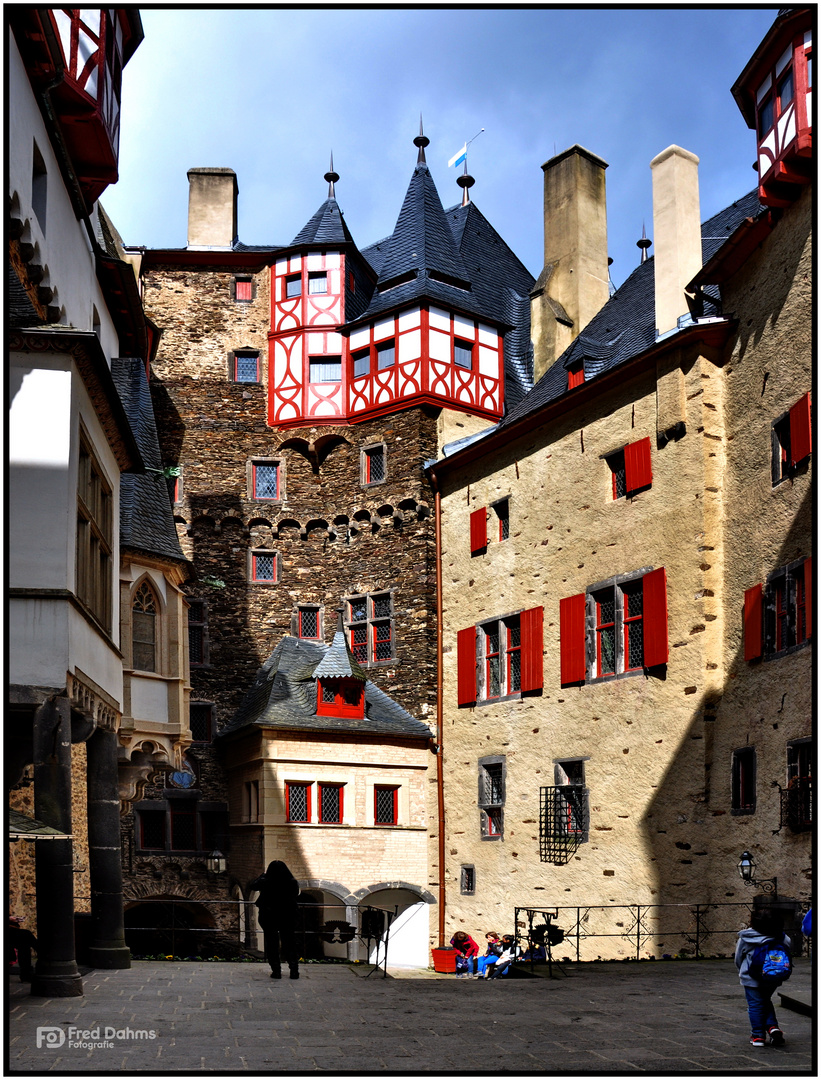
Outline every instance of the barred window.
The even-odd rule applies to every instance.
[[[190,599],[188,615],[189,653],[189,662],[192,667],[202,666],[208,663],[207,603],[205,600]]]
[[[480,835],[486,839],[492,838],[499,839],[503,837],[506,767],[505,757],[480,758],[478,765],[478,805],[480,809]]]
[[[475,890],[476,878],[475,867],[472,865],[462,865],[460,871],[460,893],[463,895],[475,895]]]
[[[392,592],[383,592],[345,598],[345,622],[349,646],[354,657],[359,663],[365,665],[389,661],[396,656],[394,634],[393,603]]]
[[[310,818],[310,784],[297,782],[286,782],[286,817],[289,822],[308,822]]]
[[[214,704],[209,702],[191,702],[189,708],[190,726],[193,743],[198,744],[210,744],[213,738],[214,712]]]
[[[375,804],[374,809],[374,820],[376,825],[397,825],[397,817],[398,787],[375,786],[374,791]]]
[[[158,602],[152,587],[146,582],[142,582],[135,594],[132,603],[132,664],[134,669],[152,672],[157,670],[156,659]]]

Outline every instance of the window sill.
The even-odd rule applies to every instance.
[[[638,676],[645,676],[649,669],[645,668],[637,668],[618,673],[605,675],[586,679],[584,685],[593,685],[615,681]]]
[[[755,808],[731,808],[730,812],[732,816],[750,816],[755,814]]]
[[[773,653],[765,654],[762,658],[765,662],[768,661],[780,659],[786,656],[802,651],[812,644],[812,637],[804,641]]]
[[[481,707],[513,701],[518,701],[522,700],[522,694],[521,690],[504,696],[487,699],[481,699],[476,701],[476,707]]]
[[[484,835],[480,837],[481,841],[503,841],[503,837],[502,833],[497,835]]]

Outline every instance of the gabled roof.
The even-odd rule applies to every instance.
[[[220,738],[248,727],[310,731],[330,731],[425,739],[433,739],[433,734],[426,725],[417,720],[369,681],[365,681],[365,716],[361,719],[317,715],[317,669],[334,647],[285,635],[259,670],[254,682],[234,716],[220,733]]]
[[[144,364],[140,358],[113,358],[112,363],[112,376],[147,470],[143,475],[123,474],[121,478],[120,499],[120,546],[179,562],[187,561],[181,549],[175,528],[167,484],[162,474],[162,462],[149,385]]]
[[[655,344],[655,305],[654,258],[652,257],[637,267],[527,395],[499,423],[497,430],[506,428],[562,396],[574,394],[568,389],[567,368],[583,361],[585,382],[613,369],[637,356]],[[711,259],[745,218],[758,215],[764,210],[758,200],[757,191],[752,191],[702,224],[702,252],[704,261]]]
[[[327,244],[331,245],[347,243],[354,244],[353,239],[348,229],[335,198],[329,197],[322,205],[293,240],[290,246],[300,246],[310,244]]]

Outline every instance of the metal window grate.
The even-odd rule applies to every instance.
[[[374,651],[376,660],[383,660],[391,658],[391,627],[389,623],[374,624]]]
[[[254,557],[254,572],[253,576],[256,581],[275,581],[275,556],[272,554],[256,554]]]
[[[372,483],[380,482],[385,479],[386,472],[385,467],[385,455],[384,448],[379,447],[367,451],[368,465],[368,471],[367,482]]]
[[[375,792],[375,820],[377,824],[395,824],[395,814],[396,792],[394,788],[377,788]]]
[[[561,865],[566,864],[585,838],[589,827],[588,818],[587,789],[575,784],[540,788],[540,861]]]
[[[314,609],[300,609],[299,628],[300,636],[306,638],[318,638],[318,612]]]
[[[340,805],[340,795],[341,791],[340,787],[336,786],[320,785],[320,807],[321,821],[325,823],[339,823],[341,820]]]
[[[487,805],[501,804],[504,800],[503,785],[503,768],[501,764],[489,764],[483,766],[484,774],[484,800]]]
[[[258,382],[258,354],[239,354],[235,356],[236,369],[235,367],[235,382]],[[250,299],[249,295],[246,299]]]
[[[297,784],[288,784],[288,821],[308,821],[308,789],[307,785]]]
[[[471,895],[475,894],[475,867],[466,865],[461,867],[461,894],[466,895]]]
[[[806,831],[812,828],[813,815],[812,802],[812,779],[808,777],[797,777],[790,781],[790,787],[781,790],[781,825],[786,824],[791,831],[796,832]]]
[[[351,651],[354,657],[359,663],[367,663],[367,627],[363,626],[351,627]]]
[[[189,635],[189,660],[191,664],[200,664],[204,662],[204,631],[202,626],[195,626],[189,625],[188,631]]]
[[[261,464],[254,467],[254,497],[261,499],[276,499],[278,495],[278,464]]]
[[[389,595],[373,596],[373,613],[375,618],[386,618],[390,617],[391,611],[391,601]]]
[[[336,693],[334,687],[326,683],[321,683],[321,699],[323,703],[330,704],[334,704],[336,699]]]
[[[190,726],[193,742],[211,742],[211,729],[212,705],[202,705],[192,704],[190,707]]]

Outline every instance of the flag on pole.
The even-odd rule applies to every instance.
[[[448,167],[457,166],[465,161],[467,153],[467,144],[464,144],[462,148],[448,161]]]

